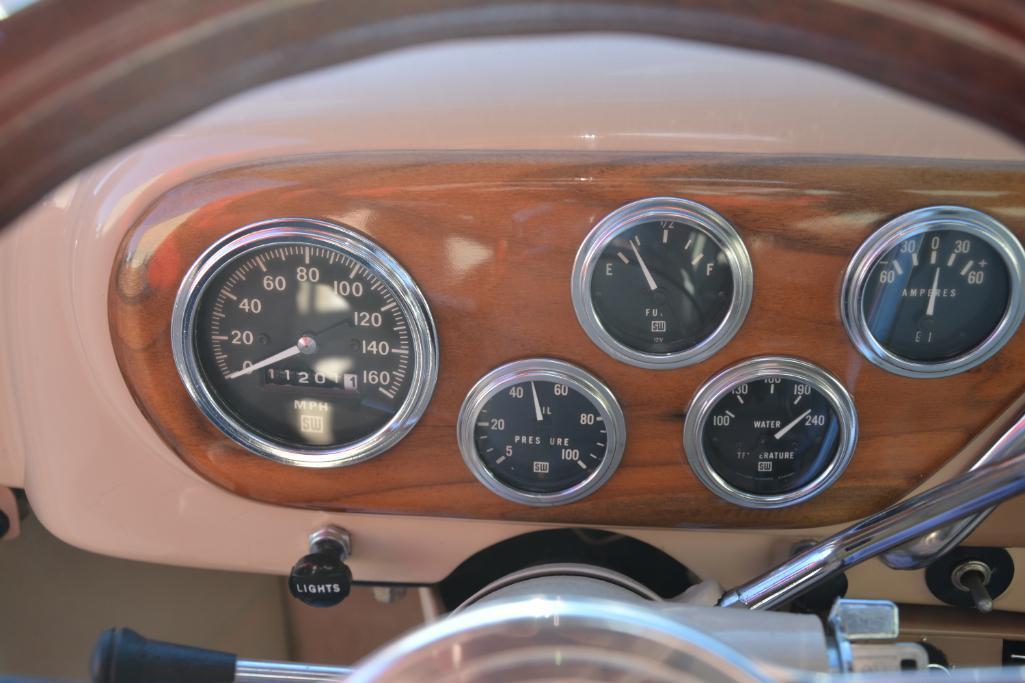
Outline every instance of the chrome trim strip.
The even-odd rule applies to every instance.
[[[581,368],[560,360],[544,358],[515,361],[501,366],[486,374],[471,388],[460,410],[457,425],[457,437],[463,460],[477,479],[492,492],[511,501],[532,506],[551,506],[564,504],[580,500],[599,488],[610,478],[620,463],[625,448],[626,426],[623,411],[611,390],[597,378]],[[474,440],[474,426],[480,411],[489,399],[504,389],[530,379],[566,384],[588,398],[601,415],[606,426],[606,453],[600,464],[586,479],[572,487],[555,493],[530,493],[513,488],[497,479],[479,457]]]
[[[852,459],[858,437],[858,417],[852,397],[842,384],[829,372],[807,361],[787,356],[765,356],[744,361],[718,373],[698,389],[687,410],[683,432],[683,445],[686,458],[692,470],[701,482],[715,494],[727,501],[744,507],[760,509],[776,509],[801,503],[821,493],[841,476]],[[720,399],[739,385],[760,379],[780,376],[810,384],[828,400],[839,421],[840,435],[836,454],[831,462],[813,481],[793,491],[774,495],[760,495],[741,490],[733,486],[720,476],[711,465],[704,449],[702,435],[708,416]]]
[[[1008,228],[987,214],[969,208],[957,206],[932,206],[915,210],[894,218],[876,231],[858,248],[846,270],[841,295],[841,316],[849,337],[856,348],[873,364],[892,373],[913,378],[929,378],[950,376],[980,365],[999,351],[1013,336],[1025,316],[1025,295],[1022,290],[1025,279],[1025,250]],[[980,345],[959,357],[945,361],[932,363],[912,361],[891,353],[872,335],[865,317],[863,304],[864,290],[870,272],[881,257],[906,239],[937,229],[956,229],[985,240],[1001,255],[1007,267],[1011,290],[1006,311],[997,326]]]
[[[282,218],[255,223],[232,232],[207,249],[186,273],[175,300],[171,321],[172,351],[179,375],[191,398],[210,421],[229,438],[257,455],[288,465],[321,468],[346,466],[367,460],[394,446],[414,427],[429,403],[437,378],[439,359],[437,332],[426,300],[413,280],[397,261],[370,240],[346,227],[324,221],[302,218]],[[194,341],[195,318],[199,302],[209,282],[221,269],[250,251],[271,244],[294,244],[317,245],[344,252],[377,273],[396,294],[396,300],[409,321],[413,354],[409,393],[396,414],[381,428],[360,441],[322,449],[290,447],[263,437],[236,419],[224,408],[205,383],[196,357]]]
[[[238,659],[236,663],[234,683],[307,683],[345,680],[355,670],[349,667],[277,661]]]
[[[464,611],[504,589],[517,584],[542,578],[560,578],[575,577],[604,582],[635,594],[638,598],[655,602],[663,602],[662,598],[648,587],[633,579],[616,571],[596,565],[568,562],[529,566],[498,578],[480,589],[455,608],[449,615],[454,615]]]
[[[632,202],[610,213],[597,224],[583,241],[575,258],[571,282],[571,296],[578,321],[590,339],[601,349],[616,359],[635,366],[650,369],[671,369],[695,364],[708,358],[726,345],[740,329],[749,310],[753,293],[753,270],[751,260],[743,241],[732,225],[712,209],[690,200],[672,197],[653,197]],[[642,223],[663,219],[683,223],[701,230],[717,244],[727,257],[733,278],[733,297],[724,319],[713,333],[695,346],[675,353],[663,354],[647,353],[622,344],[607,331],[599,320],[590,294],[591,282],[597,260],[609,242],[621,233]]]
[[[826,580],[862,562],[938,528],[994,506],[1025,491],[1025,452],[1020,452],[1008,460],[969,472],[928,491],[895,504],[815,545],[759,577],[724,594],[720,601],[720,606],[756,609],[770,609],[785,603]]]
[[[475,681],[547,680],[580,680],[581,659],[605,652],[609,657],[601,661],[588,660],[591,675],[603,680],[702,680],[766,682],[774,678],[743,655],[716,638],[642,605],[591,598],[562,598],[539,596],[480,605],[413,631],[362,660],[350,680],[363,682],[388,681],[438,680],[450,672],[454,680]]]

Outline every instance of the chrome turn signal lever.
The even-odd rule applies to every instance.
[[[950,551],[964,540],[991,512],[993,508],[987,508],[931,532],[883,553],[880,558],[889,568],[907,570],[924,568]],[[970,470],[978,470],[1003,461],[1025,450],[1025,412],[1021,412],[1015,421],[971,466]]]
[[[353,671],[346,667],[273,661],[240,659],[235,654],[147,639],[129,628],[109,629],[102,634],[93,651],[90,663],[90,676],[92,683],[130,683],[151,682],[174,683],[312,683],[342,680]]]
[[[724,594],[719,604],[726,607],[743,607],[751,609],[769,609],[789,601],[824,581],[860,563],[922,536],[992,507],[1025,491],[1025,451],[998,462],[975,469],[932,489],[898,503],[812,546],[761,576]]]

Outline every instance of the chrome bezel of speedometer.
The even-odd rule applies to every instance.
[[[579,248],[572,271],[571,292],[575,312],[579,322],[590,339],[610,356],[634,366],[649,369],[671,369],[691,365],[707,359],[727,344],[741,328],[750,307],[753,294],[753,270],[751,260],[743,241],[735,229],[725,218],[706,206],[686,199],[671,197],[653,197],[632,202],[608,214],[592,229]],[[725,315],[714,330],[694,345],[679,351],[667,353],[654,353],[631,347],[619,340],[602,324],[592,297],[592,282],[598,260],[611,241],[626,231],[653,221],[663,221],[682,224],[699,231],[711,239],[724,255],[731,271],[732,293]]]
[[[865,358],[880,368],[899,375],[914,378],[934,378],[950,376],[976,367],[994,355],[1012,338],[1025,316],[1025,296],[1022,285],[1025,278],[1025,252],[1016,237],[1000,222],[977,210],[956,206],[932,206],[911,211],[893,219],[874,232],[856,251],[846,271],[841,296],[841,312],[844,325],[852,342]],[[906,240],[934,230],[952,230],[982,239],[1001,256],[1006,266],[1009,286],[1008,302],[1003,315],[995,327],[981,343],[964,353],[948,360],[933,362],[917,361],[902,357],[888,350],[871,332],[864,308],[864,295],[870,274],[881,258]]]
[[[697,391],[687,411],[683,431],[683,445],[688,463],[699,480],[714,493],[725,500],[744,507],[760,509],[776,509],[801,503],[821,493],[840,477],[851,461],[857,441],[858,430],[857,413],[851,395],[833,375],[808,361],[786,356],[764,356],[744,361],[725,370],[714,376]],[[826,399],[837,418],[840,432],[836,452],[829,464],[809,483],[793,490],[773,495],[758,494],[742,490],[730,484],[713,468],[705,451],[703,437],[710,415],[722,399],[739,385],[758,380],[778,377],[789,379],[809,385]]]
[[[205,416],[224,434],[241,446],[258,455],[288,465],[319,468],[347,466],[367,460],[391,448],[415,426],[427,407],[437,379],[439,353],[436,329],[427,302],[412,278],[396,260],[374,243],[349,228],[324,221],[304,218],[282,218],[257,223],[233,231],[208,248],[186,273],[175,300],[171,321],[173,358],[180,377],[190,396]],[[272,247],[304,244],[311,248],[321,247],[357,262],[389,288],[409,328],[409,389],[397,410],[384,425],[364,437],[345,443],[333,443],[323,447],[284,443],[264,436],[235,417],[210,388],[196,355],[197,314],[210,283],[223,269],[234,266],[249,253]]]
[[[472,387],[463,403],[458,417],[457,436],[462,458],[475,477],[488,489],[507,500],[531,506],[551,506],[565,504],[582,499],[601,487],[617,469],[625,449],[626,429],[623,411],[611,390],[593,375],[569,363],[549,358],[537,358],[511,362],[495,369],[485,375]],[[498,479],[484,462],[478,452],[475,437],[475,427],[482,411],[491,399],[504,390],[530,381],[543,381],[567,385],[587,399],[598,413],[605,426],[605,453],[599,465],[584,479],[571,487],[551,493],[542,493],[520,490]]]

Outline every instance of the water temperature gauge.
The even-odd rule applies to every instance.
[[[852,457],[857,437],[857,417],[852,398],[840,383],[825,370],[803,360],[786,357],[761,357],[739,364],[716,375],[697,392],[687,413],[684,429],[684,446],[690,466],[701,481],[720,497],[748,508],[776,508],[796,504],[820,493],[841,475]]]
[[[499,495],[515,502],[538,506],[554,505],[575,501],[591,493],[605,482],[618,466],[625,446],[625,421],[621,408],[610,390],[596,378],[578,367],[554,359],[531,359],[506,364],[485,375],[471,390],[462,407],[458,423],[458,437],[463,459],[480,482]]]

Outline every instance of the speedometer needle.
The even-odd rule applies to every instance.
[[[792,429],[803,419],[811,413],[811,409],[807,409],[801,414],[774,434],[774,439],[779,440],[784,436]]]
[[[937,265],[935,270],[932,285],[930,292],[929,299],[926,311],[926,315],[931,316],[934,314],[935,304],[938,291],[938,280],[940,269]]]
[[[541,408],[536,390],[535,385],[533,381],[531,381],[531,388],[533,399],[534,408],[537,421],[543,421],[543,417]]]
[[[316,342],[312,337],[306,336],[302,336],[293,346],[237,371],[227,375],[226,379],[234,379],[238,377],[250,374],[259,369],[286,359],[301,353],[308,355],[316,352]]]
[[[647,267],[637,248],[631,240],[630,245],[639,263],[645,278],[650,289],[653,291],[657,289],[657,284]]]

